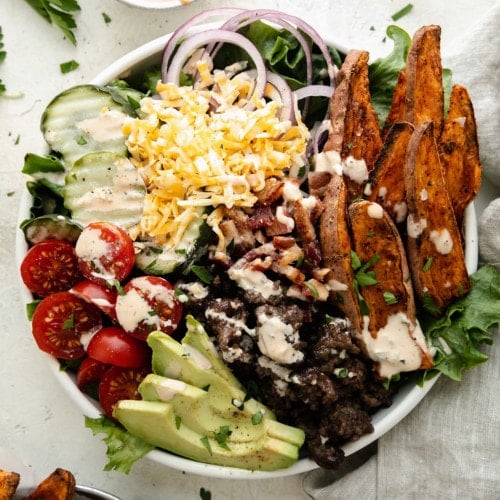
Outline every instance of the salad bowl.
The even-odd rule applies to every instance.
[[[420,385],[415,380],[403,384],[395,395],[391,406],[377,411],[372,417],[373,431],[342,447],[347,457],[374,442],[396,425],[417,406],[420,401],[428,394],[437,379],[436,377]],[[159,449],[155,449],[147,454],[148,459],[174,469],[199,475],[220,478],[245,479],[259,479],[288,476],[309,471],[318,467],[317,463],[307,457],[303,457],[290,467],[271,472],[263,471],[254,471],[208,464],[187,459]],[[97,85],[105,85],[117,79],[128,78],[139,75],[154,65],[159,65],[165,45],[172,35],[169,34],[151,41],[127,54],[96,75],[89,83]],[[46,355],[48,366],[69,396],[87,417],[96,418],[102,414],[102,410],[96,401],[86,395],[77,388],[74,375],[60,369],[59,361],[49,355]],[[471,274],[476,269],[478,256],[476,219],[473,203],[466,210],[465,220],[466,260],[468,270]],[[19,265],[28,249],[23,233],[18,231],[16,243],[16,254]],[[32,201],[27,191],[22,198],[19,215],[19,221],[27,218]],[[326,42],[342,51],[346,51],[346,44],[326,38]],[[23,287],[24,298],[27,303],[32,301],[32,295]],[[205,30],[215,26],[215,24],[203,24],[198,30]],[[154,4],[154,0],[148,3]]]

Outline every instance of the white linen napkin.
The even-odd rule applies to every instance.
[[[336,498],[360,500],[440,499],[444,498],[495,499],[500,498],[500,394],[497,389],[500,378],[500,331],[495,331],[496,343],[489,349],[482,350],[490,356],[488,362],[470,372],[465,373],[462,381],[458,383],[442,377],[415,410],[391,431],[378,440],[378,453],[361,466],[340,479],[331,471],[319,469],[308,474],[304,479],[304,489],[313,499],[322,500]],[[443,46],[443,65],[452,69],[454,81],[468,87],[474,105],[480,143],[480,151],[485,177],[500,187],[500,161],[498,157],[498,138],[500,134],[500,107],[498,94],[500,78],[500,1],[496,1],[486,13],[476,12],[477,20],[471,20],[470,29],[447,51]],[[493,201],[479,217],[480,253],[482,261],[499,265],[500,257],[500,198]]]

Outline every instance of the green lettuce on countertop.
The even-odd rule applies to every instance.
[[[439,318],[427,318],[422,326],[430,346],[436,349],[435,366],[424,373],[423,381],[428,380],[440,373],[445,375],[453,380],[460,381],[464,370],[469,370],[483,363],[488,360],[488,356],[480,350],[482,344],[490,345],[494,342],[491,331],[492,327],[500,324],[500,275],[494,266],[484,265],[471,275],[472,287],[467,294],[451,304],[445,314]]]

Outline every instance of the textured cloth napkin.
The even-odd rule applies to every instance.
[[[320,500],[340,498],[362,500],[423,499],[500,499],[500,393],[497,388],[500,377],[500,331],[494,331],[495,345],[482,350],[490,356],[488,362],[470,372],[465,373],[461,382],[454,382],[444,377],[439,379],[426,398],[395,428],[378,440],[378,452],[362,465],[339,479],[335,472],[319,469],[304,476],[304,489],[313,498]],[[481,159],[486,179],[500,186],[500,163],[497,157],[498,147],[500,107],[498,98],[500,58],[500,2],[496,1],[487,12],[477,13],[470,27],[448,52],[443,51],[443,65],[452,69],[454,81],[467,86],[473,100],[480,141]],[[500,266],[500,198],[492,201],[479,218],[480,260]]]

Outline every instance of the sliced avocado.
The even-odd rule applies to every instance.
[[[209,435],[219,433],[222,428],[227,428],[230,432],[227,443],[252,441],[266,434],[271,437],[285,441],[300,447],[304,441],[304,434],[302,430],[266,418],[258,419],[245,406],[243,410],[238,410],[231,402],[231,396],[224,393],[223,386],[214,387],[212,384],[206,391],[176,379],[172,379],[153,374],[148,374],[139,386],[139,392],[144,400],[166,402],[172,405],[179,420],[179,425],[185,425],[197,432]]]
[[[215,370],[209,358],[197,349],[188,344],[181,344],[170,336],[160,331],[156,331],[149,334],[147,341],[152,350],[152,364],[153,372],[164,377],[177,379],[202,389],[210,387],[212,391],[220,391],[226,398],[230,398],[229,403],[238,408],[242,406],[252,413],[263,412],[264,418],[276,420],[274,413],[264,405],[252,398],[248,399],[240,385],[236,386],[232,385]],[[221,398],[213,400],[219,405],[222,413],[228,402]]]
[[[271,437],[265,433],[255,440],[243,442],[220,442],[212,435],[196,432],[185,425],[178,425],[178,421],[172,404],[158,401],[130,400],[121,400],[115,407],[113,415],[130,433],[153,445],[190,459],[207,463],[253,470],[265,470],[270,471],[288,467],[297,461],[299,448],[293,444]]]

